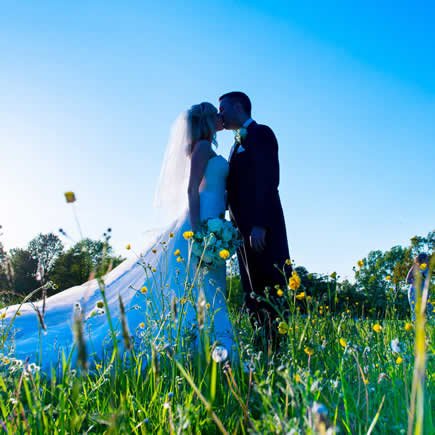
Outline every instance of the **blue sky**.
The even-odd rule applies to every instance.
[[[57,231],[60,226],[77,239],[72,210],[63,200],[63,191],[74,190],[77,196],[77,210],[85,236],[98,238],[108,226],[113,229],[113,244],[119,254],[127,255],[122,247],[130,242],[139,250],[150,230],[160,228],[171,219],[152,208],[153,194],[171,123],[179,112],[200,101],[217,102],[219,95],[230,90],[244,90],[253,101],[253,118],[274,128],[280,145],[281,179],[280,190],[286,218],[291,253],[296,262],[312,271],[353,277],[352,268],[356,261],[374,249],[385,250],[396,244],[406,244],[414,234],[424,235],[434,228],[435,120],[435,7],[428,2],[360,2],[304,2],[304,6],[275,1],[253,2],[224,0],[219,2],[179,1],[159,5],[155,2],[80,1],[76,2],[3,2],[0,18],[0,80],[2,84],[0,127],[0,222],[6,247],[24,246],[39,232]],[[219,135],[219,152],[227,158],[232,142],[231,132]]]

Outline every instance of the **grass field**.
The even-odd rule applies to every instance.
[[[418,433],[435,434],[434,406],[435,380],[434,347],[434,325],[419,314],[415,322],[395,319],[390,309],[386,318],[375,320],[354,319],[346,312],[333,314],[314,300],[296,296],[302,293],[287,289],[283,295],[290,302],[290,314],[276,322],[281,341],[280,351],[273,354],[259,337],[262,331],[253,329],[246,314],[240,312],[237,303],[229,304],[239,346],[239,361],[230,365],[214,356],[205,330],[201,332],[202,353],[174,355],[166,349],[154,349],[144,355],[130,354],[132,364],[125,364],[115,351],[110,361],[85,374],[78,370],[69,370],[66,363],[63,376],[47,379],[34,367],[5,355],[0,356],[0,425],[6,433],[315,433]],[[237,300],[238,284],[231,286],[232,300]]]

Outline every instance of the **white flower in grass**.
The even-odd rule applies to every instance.
[[[217,347],[213,350],[212,357],[215,362],[220,363],[224,361],[228,358],[228,352],[226,348],[222,346],[215,346]]]
[[[393,352],[397,353],[401,353],[401,349],[399,340],[400,339],[396,338],[392,340],[390,345]]]

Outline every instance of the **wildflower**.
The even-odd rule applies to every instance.
[[[178,249],[177,248],[174,252],[174,256],[180,256],[180,250]]]
[[[219,253],[220,258],[222,258],[224,260],[228,259],[230,255],[230,252],[228,250],[224,249],[222,249]]]
[[[5,319],[6,317],[6,312],[4,312],[0,314],[0,319]]]
[[[285,261],[285,265],[290,266],[292,262],[291,261],[290,259],[286,259]]]
[[[331,277],[334,281],[337,277],[337,273],[335,272],[334,272],[330,274],[330,279]]]
[[[295,270],[294,272],[293,270],[292,275],[289,280],[289,288],[294,291],[295,291],[299,288],[301,284],[301,280],[299,276]]]
[[[183,258],[180,256],[178,256],[176,260],[179,264],[180,263],[183,261]]]
[[[381,325],[379,324],[375,324],[373,327],[373,331],[377,333],[380,333],[382,330],[383,329]]]
[[[184,297],[180,299],[180,304],[183,305],[187,302],[187,298],[185,297]]]
[[[100,309],[104,308],[104,303],[101,299],[100,301],[97,301],[96,306],[96,307]]]
[[[209,309],[210,309],[210,305],[211,307],[210,303],[206,303],[206,308]]]
[[[145,323],[144,322],[140,322],[142,323],[138,323],[140,324],[138,325],[140,329],[144,329],[145,327]]]
[[[403,363],[403,358],[399,356],[398,356],[396,360],[396,364],[399,365]]]
[[[64,193],[65,197],[67,203],[73,203],[77,200],[76,199],[74,192],[70,191]]]
[[[424,271],[425,270],[427,269],[427,263],[422,263],[420,266],[420,270]]]
[[[296,294],[296,299],[301,300],[303,300],[305,298],[305,294],[306,293],[303,292],[299,293],[297,296]]]
[[[185,231],[183,234],[184,239],[187,240],[191,239],[194,235],[193,231]]]
[[[397,338],[396,338],[392,340],[390,344],[392,351],[396,353],[400,353],[401,352],[399,339]]]
[[[228,356],[228,352],[226,348],[222,346],[215,346],[217,347],[213,350],[212,357],[215,362],[220,363],[227,359]]]
[[[387,276],[386,276],[385,280],[387,281],[391,281],[391,276],[389,275]]]
[[[345,348],[346,348],[347,344],[346,340],[344,338],[340,338],[339,342],[342,347]]]
[[[314,353],[314,349],[308,346],[307,345],[304,349],[304,351],[308,356],[312,356]]]
[[[282,297],[284,294],[283,290],[279,288],[277,291],[277,295],[280,297]]]
[[[279,334],[283,335],[287,334],[288,330],[289,330],[288,326],[286,322],[282,321],[283,322],[280,322],[278,326],[278,330]]]
[[[125,247],[126,250],[130,250],[131,248],[131,244],[127,244]]]
[[[102,368],[102,364],[98,363],[96,363],[96,369],[99,370]]]
[[[144,294],[146,294],[148,292],[148,288],[145,286],[144,285],[141,289],[141,293]]]
[[[156,268],[154,267],[153,266],[151,270],[154,274],[156,272]]]
[[[408,332],[413,330],[413,326],[412,323],[407,322],[404,327],[405,331],[407,331]]]
[[[357,264],[361,269],[364,265],[364,261],[363,260],[359,260],[357,263]]]
[[[301,383],[302,381],[302,380],[299,374],[295,374],[294,379],[296,383]]]
[[[369,384],[369,380],[368,379],[364,377],[363,380],[364,384],[367,385]]]

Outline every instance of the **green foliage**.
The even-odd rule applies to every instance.
[[[25,295],[39,287],[40,283],[35,278],[38,263],[37,261],[28,250],[17,248],[11,250],[9,254],[11,264],[13,271],[13,290],[17,293]]]
[[[106,241],[94,240],[87,238],[76,244],[58,257],[49,274],[50,279],[56,284],[60,291],[73,286],[80,285],[90,279],[91,274],[102,275],[107,271],[109,267],[115,267],[122,262],[122,258],[113,256],[112,253],[112,248]]]
[[[30,241],[28,245],[27,249],[35,260],[42,266],[44,272],[47,273],[51,270],[56,260],[63,251],[64,247],[61,241],[58,236],[52,233],[46,234],[40,234]]]

